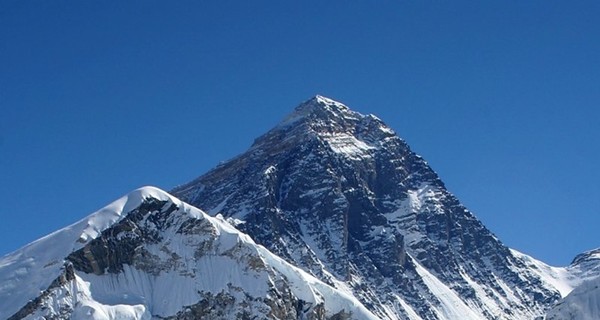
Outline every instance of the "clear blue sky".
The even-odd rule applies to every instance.
[[[318,93],[342,101],[359,112],[377,114],[431,164],[452,191],[506,244],[554,265],[565,265],[579,252],[600,246],[600,122],[600,1],[377,1],[328,1],[328,5],[316,1],[31,1],[3,0],[0,5],[0,256],[81,218],[131,190],[146,184],[168,189],[197,177],[218,163],[246,150],[254,138],[272,127],[299,103]]]

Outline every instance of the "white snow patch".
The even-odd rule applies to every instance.
[[[417,273],[421,276],[424,282],[432,293],[439,299],[441,305],[431,305],[441,319],[463,319],[465,320],[470,319],[476,320],[486,318],[481,314],[477,313],[464,303],[459,296],[436,277],[415,261],[416,269]]]
[[[368,156],[370,150],[376,149],[376,147],[369,145],[363,141],[359,140],[354,136],[350,134],[346,133],[320,133],[320,134],[328,144],[332,151],[337,153],[342,154],[350,158],[355,160],[359,160]]]

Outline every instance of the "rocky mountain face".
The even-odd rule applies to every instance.
[[[382,319],[420,318],[425,319],[530,319],[540,315],[562,296],[557,289],[545,282],[477,220],[446,188],[435,172],[401,139],[376,116],[358,114],[341,103],[318,96],[299,106],[280,124],[256,140],[248,151],[191,182],[172,191],[178,197],[213,214],[221,213],[255,240],[283,258],[333,286],[350,289],[360,301]]]
[[[339,102],[318,96],[298,106],[284,121],[256,140],[248,151],[171,192],[178,198],[152,187],[141,188],[82,220],[0,258],[0,319],[344,319],[581,319],[598,314],[597,281],[600,271],[600,249],[582,253],[567,267],[553,267],[503,245],[481,222],[454,197],[427,163],[377,117],[354,112]]]
[[[283,261],[219,218],[213,218],[155,188],[143,188],[134,192],[106,208],[74,225],[58,231],[0,260],[0,319],[258,319],[377,319],[349,294],[335,289]]]

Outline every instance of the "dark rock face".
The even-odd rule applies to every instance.
[[[106,273],[122,273],[124,265],[141,265],[151,256],[144,248],[144,244],[157,243],[162,240],[161,231],[173,224],[173,219],[170,215],[179,208],[174,204],[150,198],[139,207],[127,215],[127,217],[112,227],[106,230],[102,236],[93,240],[84,247],[68,256],[67,260],[71,261],[75,269],[87,273],[92,273],[99,275]],[[146,263],[148,271],[152,269],[159,269],[160,265],[156,266],[151,263]]]
[[[558,293],[545,288],[533,274],[527,272],[525,266],[448,191],[435,172],[380,120],[371,115],[363,116],[332,100],[317,97],[302,104],[282,123],[255,141],[248,151],[189,183],[172,191],[176,196],[213,214],[220,213],[238,222],[238,227],[268,249],[330,284],[345,282],[368,308],[383,318],[407,317],[407,310],[399,304],[397,297],[401,297],[423,319],[440,318],[433,310],[440,302],[421,279],[416,263],[425,268],[449,287],[463,300],[471,305],[480,306],[480,314],[485,318],[526,316],[539,314],[560,297]],[[493,300],[502,311],[493,313],[484,305],[483,298]],[[469,281],[487,288],[486,297],[478,296]]]

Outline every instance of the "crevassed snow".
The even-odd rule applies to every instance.
[[[57,313],[67,304],[73,306],[73,310],[70,318],[80,320],[104,320],[108,319],[131,320],[150,320],[152,316],[146,305],[125,300],[121,303],[109,304],[104,304],[93,299],[90,290],[90,284],[75,274],[75,280],[62,287],[52,290],[56,295],[56,299],[45,305],[46,308]],[[43,314],[38,313],[42,310],[38,310],[26,318],[28,319],[45,319]]]

